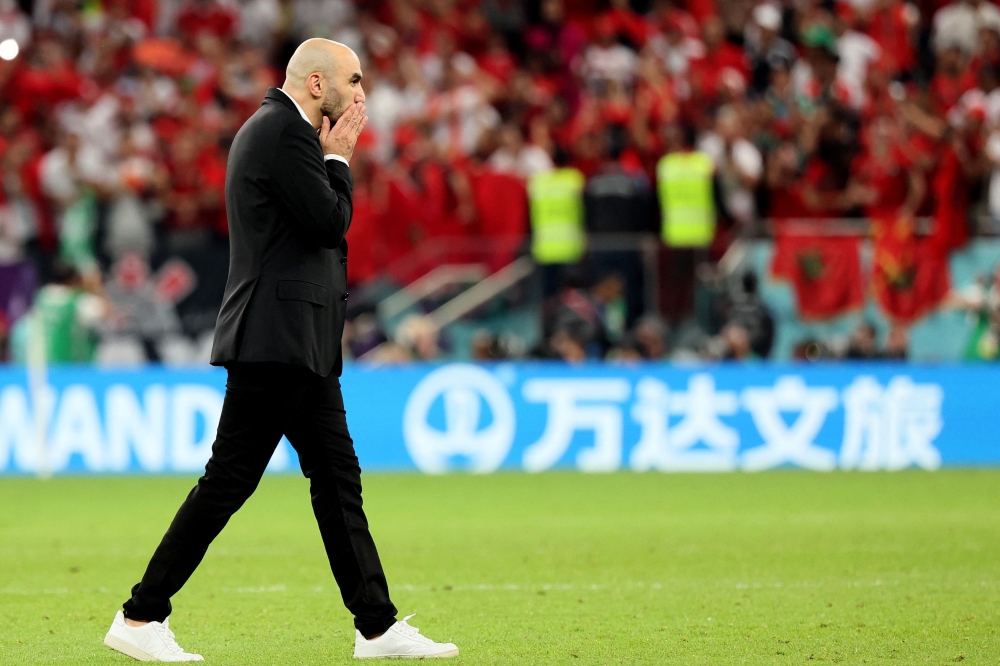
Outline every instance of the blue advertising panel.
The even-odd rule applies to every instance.
[[[362,465],[367,470],[411,470],[432,473],[459,471],[486,473],[501,469],[535,472],[558,468],[586,471],[753,471],[789,467],[820,471],[840,469],[879,470],[1000,465],[1000,448],[994,420],[1000,417],[1000,371],[988,365],[918,366],[899,364],[784,365],[570,365],[551,363],[503,363],[487,365],[457,363],[386,368],[347,366],[342,380],[350,427]],[[21,368],[0,368],[0,474],[67,473],[192,473],[202,469],[209,455],[224,397],[225,370],[109,369],[53,368],[43,377],[30,376]],[[271,462],[270,471],[296,471],[297,457],[287,441],[282,441]]]

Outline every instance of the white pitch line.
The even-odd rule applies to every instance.
[[[432,585],[428,584],[416,585],[407,583],[390,585],[391,589],[396,589],[404,591],[502,591],[566,591],[583,590],[592,591],[608,589],[651,589],[658,590],[664,588],[662,583],[629,582],[617,584],[578,583],[542,583],[496,584],[485,583],[473,584],[446,584]]]
[[[287,589],[286,585],[282,584],[278,584],[269,586],[249,587],[227,588],[222,588],[221,592],[250,593],[266,593],[285,592]]]

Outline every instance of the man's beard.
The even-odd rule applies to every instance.
[[[347,107],[342,96],[331,88],[329,88],[324,98],[321,108],[321,114],[331,119],[331,123],[336,123],[346,110]]]

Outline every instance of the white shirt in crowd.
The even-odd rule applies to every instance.
[[[957,44],[967,53],[973,53],[978,46],[978,34],[980,29],[986,27],[1000,28],[1000,9],[991,3],[979,0],[978,4],[964,1],[954,2],[938,10],[933,17],[932,39],[934,48],[939,51]]]
[[[8,39],[14,39],[22,51],[27,49],[32,39],[32,27],[31,22],[18,6],[16,0],[0,0],[0,41]]]
[[[379,161],[384,163],[391,160],[395,149],[394,142],[394,133],[397,126],[407,118],[420,115],[426,105],[427,97],[425,90],[415,83],[408,84],[405,88],[401,88],[389,80],[378,78],[367,97],[369,128],[374,131],[376,139],[376,156]]]
[[[711,132],[706,134],[699,140],[697,148],[712,158],[719,176],[723,202],[728,213],[736,220],[745,223],[752,221],[756,214],[756,204],[753,191],[742,182],[739,176],[753,180],[759,180],[763,174],[763,159],[761,153],[753,143],[743,138],[738,138],[729,144],[717,133]]]
[[[551,171],[554,167],[551,157],[543,148],[532,144],[523,146],[516,154],[509,150],[503,148],[497,149],[489,159],[490,166],[496,171],[503,173],[513,174],[525,179],[542,172]]]
[[[495,107],[491,105],[478,88],[471,84],[463,84],[431,96],[428,105],[432,116],[437,118],[432,131],[431,137],[435,144],[443,150],[451,150],[457,148],[466,154],[472,153],[484,132],[499,126],[501,119]]]
[[[603,80],[615,81],[629,87],[633,80],[638,64],[638,58],[635,52],[620,43],[607,47],[592,45],[587,48],[584,57],[584,73],[588,81],[592,86]]]
[[[880,58],[882,51],[878,43],[866,34],[852,30],[848,30],[839,37],[837,43],[839,58],[837,73],[838,80],[848,88],[851,100],[864,100],[865,83],[869,66]]]
[[[690,37],[683,37],[677,44],[671,44],[663,35],[656,35],[649,40],[649,47],[657,56],[665,68],[676,77],[684,76],[688,71],[690,62],[705,57],[706,51],[704,45],[700,40]],[[678,81],[678,85],[687,86],[686,81]]]
[[[249,0],[242,5],[240,12],[240,28],[239,33],[242,40],[263,48],[269,48],[274,34],[274,27],[280,23],[281,15],[281,4],[276,0]]]
[[[995,220],[1000,220],[1000,130],[996,130],[991,133],[985,145],[985,154],[994,166],[990,177],[988,195],[988,209],[991,217]]]

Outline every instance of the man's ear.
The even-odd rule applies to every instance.
[[[308,84],[309,91],[314,97],[319,98],[323,97],[322,88],[322,76],[317,72],[313,72],[308,79]]]

